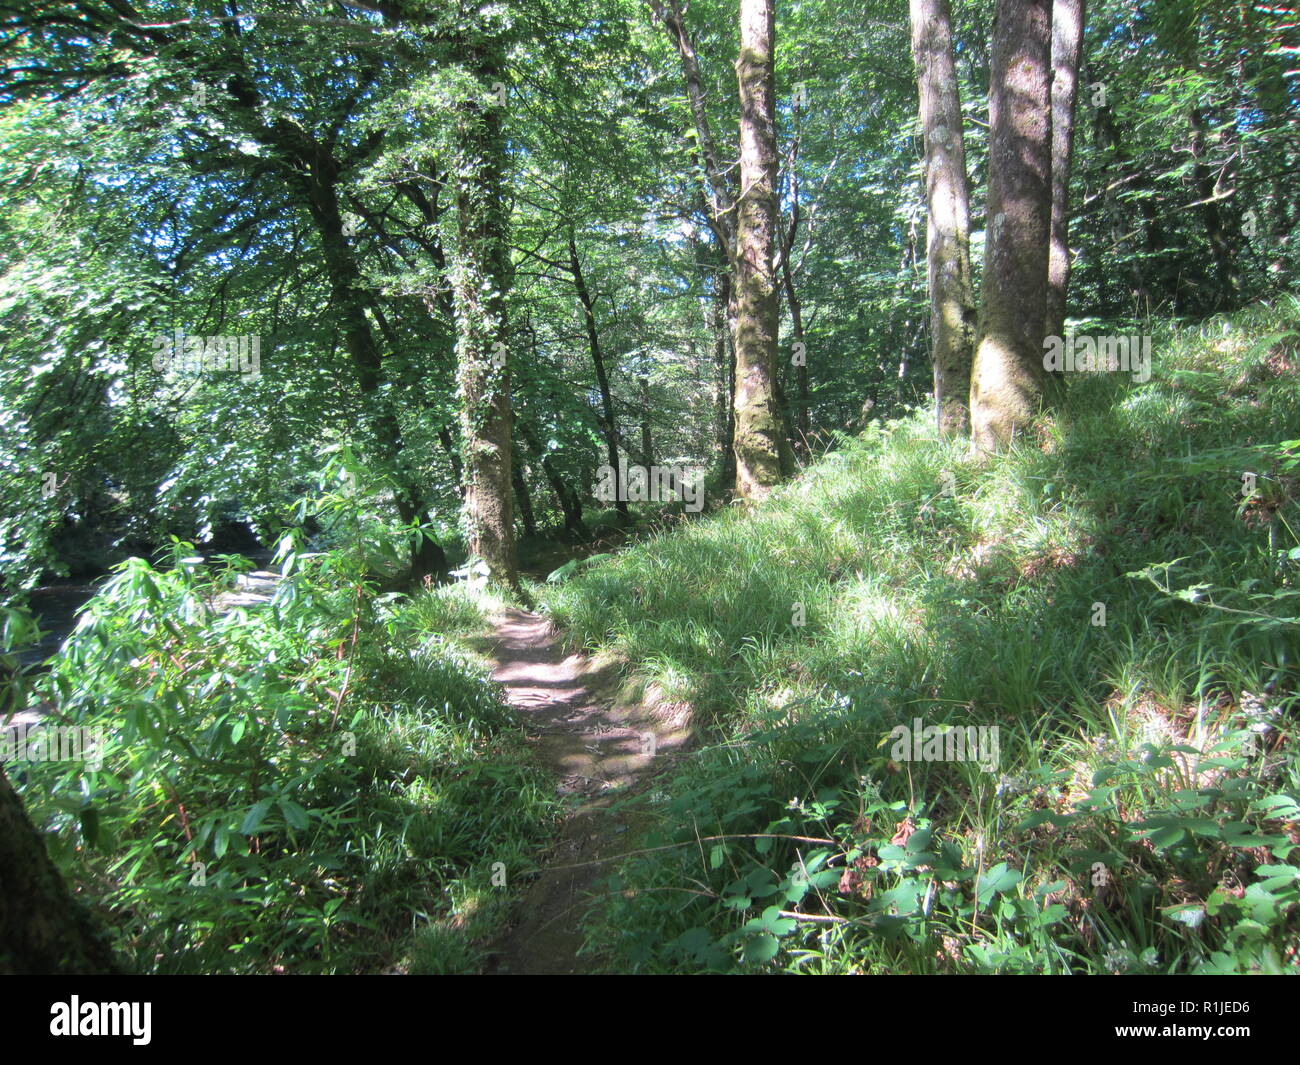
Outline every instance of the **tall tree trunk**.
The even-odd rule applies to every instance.
[[[526,537],[533,538],[537,536],[537,528],[529,490],[525,478],[522,464],[516,452],[512,464],[512,480],[515,498]]]
[[[642,460],[643,464],[647,469],[654,464],[652,447],[651,424],[651,408],[648,376],[641,376],[639,380],[641,400],[641,440]]]
[[[716,297],[726,332],[716,333],[715,352],[721,378],[727,383],[724,397],[725,413],[719,420],[719,437],[722,443],[721,483],[732,486],[736,475],[735,433],[736,427],[733,399],[736,390],[735,315],[736,239],[735,197],[729,172],[723,165],[711,127],[697,54],[685,22],[685,14],[680,0],[646,0],[678,54],[698,145],[698,162],[704,178],[700,191],[705,216],[720,260]]]
[[[568,233],[569,267],[580,303],[602,405],[602,416],[608,463],[612,470],[615,489],[614,505],[619,521],[624,524],[630,519],[622,483],[619,478],[618,444],[620,437],[615,414],[612,394],[602,352],[594,310],[594,305],[585,281],[573,231]]]
[[[584,541],[589,539],[589,534],[582,520],[583,512],[581,501],[576,492],[568,485],[550,457],[545,452],[537,435],[527,423],[520,423],[521,434],[530,452],[542,467],[543,473],[555,496],[562,513],[566,530],[576,539]]]
[[[912,48],[917,72],[920,116],[924,142],[927,203],[927,252],[931,321],[931,347],[936,414],[939,432],[945,436],[964,435],[969,429],[969,398],[976,316],[969,246],[969,198],[960,101],[953,51],[949,0],[910,0]]]
[[[796,294],[787,248],[781,263],[782,279],[791,318],[792,356],[796,379],[796,401],[794,446],[801,455],[807,457],[809,450],[810,416],[809,405],[809,378],[807,362],[807,351],[802,316],[802,305]]]
[[[586,542],[591,537],[583,522],[583,507],[578,493],[564,478],[533,427],[527,420],[518,423],[520,434],[530,454],[541,466],[544,476],[555,495],[562,514],[566,531],[577,541]],[[534,361],[538,360],[537,335],[530,321],[526,319],[523,325],[528,334],[531,354]]]
[[[91,917],[71,893],[48,854],[43,837],[29,819],[19,797],[0,766],[0,975],[61,974],[65,975],[120,974],[121,970]]]
[[[722,482],[729,494],[734,488],[736,469],[736,456],[735,447],[736,425],[735,409],[732,400],[736,390],[736,360],[734,342],[734,324],[730,311],[731,306],[730,285],[729,280],[721,309],[725,326],[725,333],[721,340],[722,371],[725,388],[724,437],[725,447],[722,464]]]
[[[800,105],[797,95],[792,106],[795,124],[795,133],[788,153],[787,174],[790,208],[790,221],[787,227],[782,220],[778,222],[780,272],[781,284],[791,317],[791,364],[794,368],[796,385],[796,402],[794,417],[790,419],[791,441],[796,453],[806,458],[809,453],[809,379],[802,313],[802,306],[794,281],[795,266],[792,261],[794,253],[794,244],[801,220],[801,203],[799,173],[796,165],[801,134],[799,128]]]
[[[422,494],[404,466],[404,446],[398,415],[391,402],[380,393],[386,380],[381,351],[365,313],[365,291],[361,275],[346,240],[342,215],[337,195],[338,165],[332,156],[319,147],[310,151],[300,146],[298,150],[306,171],[304,183],[308,208],[317,228],[331,290],[331,306],[338,321],[366,409],[365,413],[378,459],[390,467],[398,486],[395,502],[401,521],[408,525],[427,520]],[[411,579],[417,583],[427,577],[445,579],[450,568],[441,546],[429,536],[417,535],[411,545]]]
[[[707,217],[717,243],[730,265],[735,249],[735,225],[733,219],[734,196],[712,133],[697,54],[685,23],[685,16],[680,0],[647,0],[650,8],[663,25],[667,36],[678,52],[682,67],[683,78],[695,128],[709,209]]]
[[[734,396],[735,422],[736,490],[740,499],[761,500],[783,476],[783,452],[788,450],[777,392],[776,365],[779,321],[778,293],[774,271],[777,232],[777,155],[774,98],[774,60],[775,26],[773,0],[740,0],[741,46],[736,64],[740,103],[740,163],[741,193],[738,201],[735,264],[736,323],[735,328],[736,380]]]
[[[1045,375],[1043,363],[1051,194],[1051,0],[998,0],[994,29],[990,97],[990,130],[986,252],[979,332],[971,383],[972,446],[977,455],[1004,446],[1035,417],[1041,404]]]
[[[721,483],[729,490],[734,481],[734,451],[733,447],[734,415],[731,400],[734,389],[734,367],[731,346],[732,337],[728,317],[730,298],[730,275],[726,259],[716,244],[696,240],[694,247],[696,265],[701,276],[707,279],[708,298],[705,307],[705,323],[712,339],[714,399],[714,448],[717,458]]]
[[[504,183],[507,157],[499,109],[483,102],[489,86],[503,79],[504,51],[501,41],[491,38],[465,44],[465,63],[477,81],[478,96],[472,94],[457,105],[455,166],[457,223],[453,291],[457,320],[458,379],[462,401],[462,439],[465,486],[464,507],[469,553],[487,565],[489,582],[519,589],[513,522],[510,376],[507,355],[507,327],[505,298],[511,279]]]
[[[1193,179],[1199,213],[1205,228],[1219,282],[1219,290],[1214,301],[1214,309],[1236,306],[1242,281],[1237,259],[1237,243],[1230,232],[1225,213],[1221,210],[1215,181],[1206,162],[1208,126],[1204,112],[1199,108],[1193,108],[1191,114],[1192,138]]]
[[[1052,77],[1051,92],[1052,129],[1052,173],[1049,268],[1044,336],[1063,336],[1067,305],[1067,293],[1071,265],[1068,238],[1071,170],[1079,72],[1086,12],[1086,0],[1054,0],[1052,11]]]

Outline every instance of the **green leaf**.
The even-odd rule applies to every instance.
[[[779,953],[779,941],[774,935],[764,932],[746,939],[742,954],[742,960],[747,964],[762,964],[772,960]]]
[[[272,804],[272,799],[265,799],[257,802],[249,809],[239,829],[240,833],[246,836],[250,836],[258,834],[265,829],[264,819]]]
[[[766,908],[760,917],[753,918],[747,922],[746,927],[765,932],[778,937],[786,935],[795,929],[797,922],[792,918],[782,917],[778,906],[773,905]]]
[[[982,905],[987,905],[994,895],[999,894],[1012,890],[1021,881],[1022,876],[1020,872],[1009,867],[1007,863],[1003,862],[986,871],[980,878],[979,899]]]
[[[307,810],[298,804],[288,799],[280,799],[277,804],[283,812],[287,821],[293,828],[301,830],[307,828],[310,823],[310,816]]]
[[[1300,820],[1300,803],[1292,796],[1281,793],[1276,793],[1258,800],[1252,804],[1253,808],[1265,813],[1272,818],[1290,821]]]
[[[221,822],[216,828],[213,843],[213,852],[216,859],[220,859],[227,853],[230,837],[230,832],[228,826]],[[247,834],[257,834],[255,832]]]

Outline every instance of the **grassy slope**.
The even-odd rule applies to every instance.
[[[1155,336],[1155,378],[1139,386],[1123,374],[1079,376],[1037,443],[973,469],[920,416],[874,427],[826,456],[754,513],[729,512],[645,543],[539,594],[580,646],[624,652],[641,672],[696,707],[706,747],[649,802],[663,829],[646,842],[686,844],[626,862],[594,939],[613,951],[614,965],[661,970],[801,968],[810,971],[1175,971],[1296,966],[1298,884],[1294,878],[1298,780],[1294,743],[1296,624],[1268,620],[1293,613],[1294,565],[1277,554],[1297,546],[1296,478],[1286,476],[1276,445],[1300,437],[1300,403],[1295,304]],[[924,725],[998,725],[999,765],[892,760],[889,729],[920,718]],[[1248,758],[1241,746],[1262,712],[1269,726]],[[770,833],[826,842],[698,837]],[[1257,474],[1257,497],[1242,502],[1244,472]],[[1153,574],[1174,596],[1131,573],[1170,563]]]

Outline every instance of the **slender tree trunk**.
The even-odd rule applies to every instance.
[[[783,221],[778,221],[779,250],[781,284],[791,316],[791,364],[794,368],[796,386],[796,404],[794,416],[790,421],[791,441],[796,453],[806,458],[809,453],[809,379],[802,313],[802,306],[794,281],[795,266],[792,262],[795,240],[801,221],[801,204],[799,175],[796,163],[800,138],[799,127],[800,106],[797,97],[793,104],[795,133],[788,157],[787,178],[789,186],[790,222],[788,228]]]
[[[740,499],[760,500],[780,481],[783,471],[783,450],[788,450],[777,389],[776,366],[779,321],[778,291],[774,274],[777,216],[776,180],[778,167],[775,128],[774,85],[775,20],[773,0],[740,0],[741,45],[736,65],[739,85],[741,193],[738,202],[735,263],[736,295],[735,349],[736,353],[735,419],[736,490]]]
[[[1051,0],[998,0],[994,29],[990,100],[988,222],[979,336],[972,373],[971,404],[973,452],[980,455],[1003,446],[1030,424],[1040,408],[1045,377],[1043,363],[1051,194]]]
[[[1215,181],[1206,162],[1207,149],[1206,136],[1208,130],[1205,116],[1201,109],[1193,108],[1191,115],[1192,136],[1193,180],[1200,215],[1207,235],[1219,282],[1219,290],[1214,301],[1214,309],[1236,306],[1242,281],[1237,262],[1236,246],[1218,199]]]
[[[59,974],[63,975],[118,974],[122,972],[91,917],[69,890],[48,854],[43,837],[29,819],[19,797],[0,766],[0,975]]]
[[[725,445],[722,467],[722,484],[726,485],[729,493],[734,488],[736,469],[736,454],[735,449],[736,421],[734,405],[732,399],[736,390],[736,360],[734,344],[734,325],[730,312],[731,306],[730,285],[728,279],[727,290],[721,309],[725,326],[724,334],[721,340],[722,371],[725,390],[724,440]]]
[[[398,486],[395,503],[404,524],[426,521],[427,515],[421,493],[405,468],[403,442],[399,418],[390,400],[381,397],[380,389],[386,380],[380,348],[365,313],[365,292],[362,278],[345,237],[343,219],[337,195],[338,168],[335,159],[319,149],[302,157],[306,167],[305,187],[307,202],[321,241],[326,270],[331,286],[331,305],[338,320],[365,406],[368,425],[379,459],[391,468]],[[441,546],[429,536],[417,536],[411,544],[411,579],[417,583],[427,577],[446,579],[450,567]]]
[[[571,229],[568,235],[569,266],[581,307],[602,406],[602,415],[608,462],[614,479],[615,493],[614,506],[620,522],[625,523],[630,519],[622,483],[619,478],[618,446],[620,437],[615,414],[613,399],[599,338],[593,303],[582,270],[574,235]]]
[[[802,305],[796,294],[788,253],[782,257],[782,280],[791,317],[792,356],[796,380],[796,401],[794,445],[797,451],[806,457],[808,453],[810,426],[809,395],[809,378],[807,362],[807,349],[802,318]]]
[[[731,333],[727,315],[730,298],[729,272],[725,258],[717,247],[698,240],[695,245],[696,264],[702,277],[710,278],[705,314],[706,325],[712,338],[712,353],[714,400],[714,447],[717,457],[721,483],[729,490],[734,481],[734,451],[733,446],[734,414],[732,403],[734,366],[731,351]]]
[[[531,427],[521,422],[521,434],[530,452],[541,466],[543,473],[555,496],[563,517],[566,530],[575,538],[584,541],[590,538],[582,519],[583,508],[577,493],[566,482],[549,455],[545,454],[539,439]]]
[[[489,87],[503,78],[504,56],[501,42],[490,39],[465,45],[465,62],[478,82],[478,92],[457,105],[455,177],[456,181],[457,237],[453,270],[453,291],[457,320],[458,381],[462,399],[462,439],[465,486],[464,510],[470,554],[487,564],[489,582],[519,589],[514,533],[511,432],[512,426],[505,298],[511,279],[504,183],[507,159],[499,109],[484,101]]]
[[[647,0],[650,8],[663,25],[667,36],[679,53],[687,96],[696,132],[708,201],[708,218],[717,243],[730,265],[735,245],[735,225],[733,219],[734,197],[711,129],[697,54],[685,23],[685,16],[680,0]]]
[[[652,447],[651,424],[651,408],[649,384],[648,377],[641,376],[639,380],[641,399],[641,440],[642,460],[643,464],[647,469],[654,464]]]
[[[1086,0],[1054,0],[1052,12],[1052,62],[1053,78],[1051,86],[1052,133],[1052,191],[1049,264],[1045,336],[1063,336],[1067,307],[1067,295],[1071,264],[1068,237],[1070,213],[1070,185],[1079,72],[1086,12]]]
[[[529,452],[542,468],[543,474],[554,493],[562,514],[565,529],[575,540],[583,542],[590,540],[590,535],[583,522],[583,507],[578,492],[566,481],[548,452],[543,446],[535,429],[526,421],[520,421],[519,426],[520,435]],[[537,335],[530,322],[525,320],[525,328],[529,334],[531,355],[534,360],[538,359]]]
[[[536,523],[530,495],[521,460],[516,452],[512,466],[512,480],[515,500],[525,534],[530,538],[536,537],[537,533]]]
[[[646,0],[679,55],[685,89],[692,116],[698,147],[698,161],[703,174],[700,192],[705,215],[721,263],[717,286],[717,298],[726,332],[716,334],[715,350],[721,377],[725,378],[725,415],[719,422],[722,443],[721,478],[724,485],[734,484],[736,474],[735,436],[736,426],[733,398],[736,390],[735,314],[736,277],[735,198],[729,173],[724,167],[711,129],[697,53],[685,23],[685,14],[680,0]]]
[[[969,198],[958,82],[953,54],[950,0],[911,0],[912,49],[918,77],[920,115],[926,163],[928,284],[930,293],[932,366],[938,429],[943,436],[963,436],[969,429],[969,397],[976,317],[969,246]]]

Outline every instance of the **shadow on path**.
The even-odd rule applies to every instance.
[[[497,665],[492,678],[504,685],[506,701],[522,715],[543,764],[558,776],[558,791],[575,803],[554,849],[519,906],[513,926],[492,949],[485,971],[510,974],[578,973],[598,970],[595,960],[577,954],[582,944],[581,923],[594,901],[594,883],[613,871],[610,860],[628,849],[630,815],[613,801],[643,787],[652,777],[668,767],[670,756],[684,748],[689,738],[686,707],[652,699],[626,703],[617,696],[621,673],[617,662],[598,663],[580,654],[565,655],[559,635],[544,617],[518,610],[509,610],[495,618],[484,648]]]

